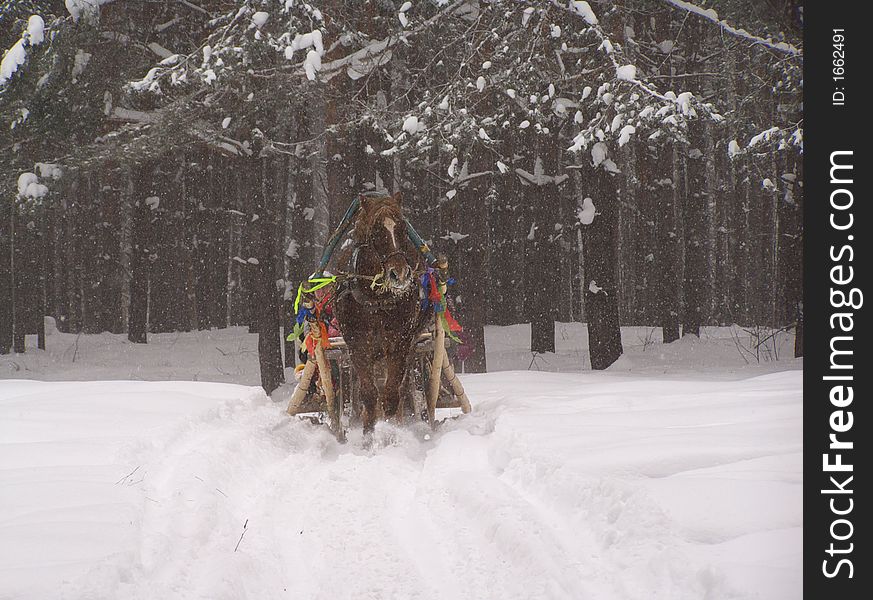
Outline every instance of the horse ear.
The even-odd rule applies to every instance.
[[[397,192],[393,194],[393,199],[397,204],[398,206],[402,206],[402,196],[400,191],[397,191]]]

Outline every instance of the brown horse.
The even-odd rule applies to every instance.
[[[426,323],[428,312],[421,310],[416,273],[421,264],[421,256],[407,236],[406,222],[402,213],[400,193],[393,196],[362,196],[352,235],[353,244],[347,270],[359,276],[348,279],[338,288],[335,309],[340,328],[348,347],[355,374],[359,382],[363,409],[363,426],[365,434],[373,431],[378,414],[377,400],[386,416],[402,423],[407,398],[400,398],[408,392],[409,383],[407,375],[413,353],[414,342]],[[384,365],[387,378],[380,397],[374,376],[375,368],[380,362]]]

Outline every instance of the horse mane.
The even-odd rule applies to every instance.
[[[398,223],[404,223],[399,195],[387,196],[361,196],[361,208],[356,219],[352,238],[359,243],[363,243],[368,239],[373,227],[387,216]]]

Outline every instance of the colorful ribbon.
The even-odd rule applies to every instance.
[[[428,267],[420,279],[424,295],[421,302],[421,310],[427,310],[432,306],[437,317],[441,320],[445,333],[456,343],[463,344],[462,340],[453,332],[463,331],[462,327],[452,315],[448,309],[446,300],[444,295],[441,291],[436,277],[432,268]],[[451,278],[445,284],[450,285],[455,283],[455,279]]]

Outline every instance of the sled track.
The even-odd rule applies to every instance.
[[[129,449],[129,464],[141,464],[142,490],[141,544],[135,556],[117,557],[67,587],[65,598],[115,598],[306,599],[583,598],[743,598],[708,561],[696,556],[693,544],[646,488],[622,473],[586,472],[560,455],[543,451],[501,419],[504,408],[499,401],[480,403],[472,415],[447,423],[428,440],[425,429],[378,426],[372,449],[364,450],[360,432],[351,432],[348,444],[338,445],[326,428],[283,416],[280,408],[255,394],[220,406],[177,427],[172,433]],[[736,462],[766,460],[774,454],[750,447],[733,457]],[[696,468],[723,465],[724,455],[707,459]],[[730,540],[703,537],[694,541],[712,545]]]

